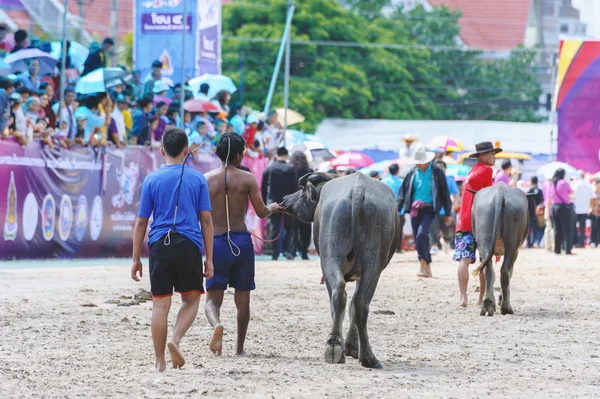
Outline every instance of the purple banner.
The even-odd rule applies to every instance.
[[[581,79],[583,83],[574,85],[571,90],[574,94],[565,100],[557,112],[558,118],[557,158],[559,161],[567,163],[578,169],[594,173],[600,171],[600,82],[600,71],[586,80]]]
[[[143,34],[150,33],[162,33],[182,32],[183,28],[183,15],[179,13],[160,13],[155,12],[151,13],[143,13],[141,16],[141,31]],[[192,31],[192,15],[187,15],[186,32],[191,33]]]
[[[219,53],[220,48],[219,43],[219,26],[212,26],[212,27],[201,29],[199,33],[199,64],[200,74],[210,73],[211,74],[220,74],[219,63],[220,56]]]
[[[95,149],[84,147],[71,150],[51,149],[35,141],[24,148],[14,142],[2,141],[0,145],[0,225],[3,232],[0,259],[51,258],[55,257],[78,258],[109,257],[131,257],[133,228],[138,209],[142,182],[148,174],[162,166],[164,159],[159,151],[140,147],[128,147],[124,149]],[[219,166],[221,161],[212,153],[200,153],[198,163],[192,167],[204,173]]]

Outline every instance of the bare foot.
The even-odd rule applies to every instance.
[[[477,306],[482,306],[483,304],[483,300],[481,299],[477,302]]]
[[[209,344],[209,345],[211,352],[217,356],[221,356],[222,350],[223,325],[219,324],[214,328],[214,332]]]
[[[428,265],[426,267],[426,272],[425,277],[427,278],[431,278],[433,277],[431,269],[431,267],[432,266]]]
[[[171,361],[173,365],[173,368],[177,369],[181,369],[184,365],[185,364],[185,360],[177,344],[176,344],[172,341],[167,342],[167,347],[170,353],[171,357]]]
[[[240,351],[236,349],[236,356],[239,356],[243,357],[247,356],[247,353],[243,350]]]
[[[457,307],[461,307],[466,308],[468,302],[466,297],[462,298],[461,298],[460,302],[457,306]]]
[[[166,362],[164,358],[159,360],[157,358],[155,365],[155,371],[160,372],[164,372],[166,368]]]

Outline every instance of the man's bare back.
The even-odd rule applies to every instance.
[[[253,174],[240,169],[230,164],[227,169],[227,183],[229,194],[229,218],[231,231],[246,231],[245,216],[249,198],[258,216],[264,218],[270,214],[269,209],[265,206],[259,193],[257,180]],[[228,229],[226,214],[225,185],[225,169],[221,167],[205,174],[210,193],[214,231],[216,235],[226,233]]]

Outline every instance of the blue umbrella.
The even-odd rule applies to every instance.
[[[466,177],[471,168],[471,166],[464,164],[448,164],[446,168],[446,173],[448,176],[455,177]]]
[[[71,59],[72,64],[81,72],[83,69],[85,61],[89,54],[89,49],[81,44],[77,42],[71,41],[69,52]],[[60,60],[61,58],[61,54],[62,42],[56,41],[51,43],[51,55]]]
[[[200,76],[192,79],[188,83],[194,95],[197,96],[200,88],[201,84],[205,83],[209,85],[208,97],[213,98],[218,92],[222,90],[226,90],[231,93],[233,93],[238,89],[230,78],[223,75],[204,74]]]
[[[120,85],[131,79],[132,75],[120,68],[98,68],[78,80],[75,91],[81,94],[88,94],[105,92],[108,88]]]

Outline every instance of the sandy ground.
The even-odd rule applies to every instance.
[[[211,331],[202,312],[181,345],[188,362],[182,370],[169,369],[162,376],[152,371],[153,359],[150,332],[151,303],[122,308],[104,301],[133,294],[141,287],[150,289],[146,272],[142,284],[131,281],[126,260],[120,266],[14,270],[0,270],[0,398],[75,397],[171,398],[188,397],[256,398],[323,397],[441,397],[445,398],[482,397],[548,398],[553,397],[600,397],[600,319],[598,311],[600,303],[600,251],[580,250],[576,257],[558,257],[541,250],[522,251],[514,273],[512,303],[515,316],[480,317],[475,302],[476,279],[470,279],[470,306],[467,310],[454,307],[458,300],[455,262],[442,253],[434,259],[434,278],[425,280],[416,277],[415,252],[396,256],[383,274],[371,308],[369,329],[374,352],[386,369],[377,371],[363,369],[354,358],[335,366],[323,362],[324,343],[331,325],[326,287],[319,285],[320,271],[317,261],[260,262],[257,266],[257,289],[252,296],[252,317],[247,344],[248,357],[233,357],[235,318],[233,295],[226,295],[223,316],[226,332],[223,357],[218,358],[209,353],[207,344]],[[98,307],[82,307],[92,302]],[[392,311],[392,315],[377,311]]]

